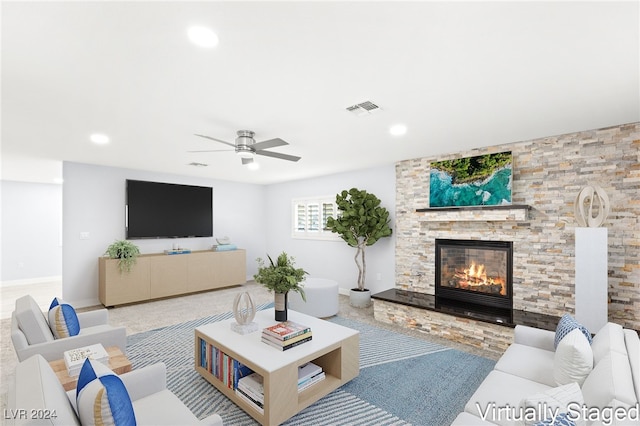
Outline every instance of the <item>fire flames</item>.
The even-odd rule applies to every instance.
[[[457,287],[464,289],[492,293],[498,293],[501,295],[506,295],[506,282],[504,278],[500,277],[488,277],[485,267],[483,264],[476,265],[476,263],[472,261],[470,266],[461,270],[456,270],[454,275],[457,280]]]

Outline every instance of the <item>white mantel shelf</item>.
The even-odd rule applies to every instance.
[[[416,209],[416,212],[421,214],[419,221],[424,222],[474,221],[513,221],[517,222],[526,221],[528,217],[528,211],[532,208],[528,205],[498,205],[494,206],[464,206],[444,207]]]

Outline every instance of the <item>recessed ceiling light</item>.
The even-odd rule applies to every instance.
[[[218,43],[218,38],[216,34],[210,29],[205,27],[197,26],[191,26],[187,31],[188,36],[191,41],[195,44],[201,47],[210,48],[215,47]]]
[[[394,136],[401,136],[407,133],[407,127],[403,124],[398,124],[391,126],[389,129],[389,133]]]
[[[93,134],[90,136],[90,140],[94,143],[99,145],[103,145],[109,143],[109,137],[103,134]]]

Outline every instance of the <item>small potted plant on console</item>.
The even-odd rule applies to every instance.
[[[120,272],[130,272],[132,267],[137,262],[137,257],[140,253],[139,248],[131,242],[126,240],[117,240],[108,247],[104,254],[113,259],[119,259],[118,265],[119,265]]]

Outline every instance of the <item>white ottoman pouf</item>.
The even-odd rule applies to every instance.
[[[330,317],[338,313],[339,306],[338,283],[333,280],[321,278],[315,278],[309,277],[303,282],[306,299],[306,303],[297,292],[290,292],[288,297],[289,307],[291,309],[309,315],[320,318]]]

